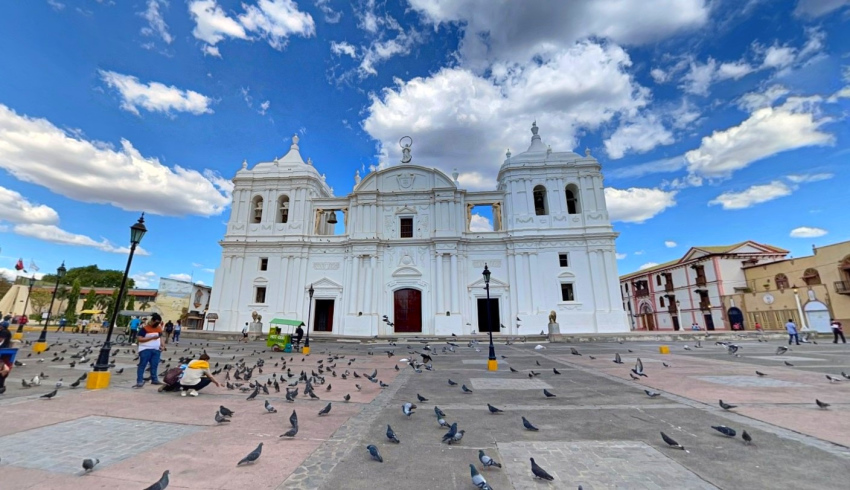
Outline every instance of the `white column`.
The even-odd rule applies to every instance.
[[[594,303],[594,310],[606,309],[603,304],[606,296],[605,287],[603,283],[604,272],[601,267],[600,250],[591,250],[589,254],[590,262],[590,272],[593,279]]]
[[[529,215],[535,215],[535,210],[533,198],[533,193],[530,179],[525,179],[524,181],[526,192],[527,209]]]
[[[443,279],[443,254],[437,251],[436,258],[436,282],[434,290],[436,301],[436,310],[437,314],[444,313],[443,302],[445,291]]]
[[[520,310],[518,303],[517,284],[518,284],[515,263],[515,256],[510,252],[506,256],[506,260],[508,272],[508,279],[510,295],[510,302],[511,306],[508,310],[510,315],[508,325],[510,334],[518,334],[519,332],[515,330],[515,319],[518,315]]]
[[[360,260],[360,256],[353,256],[351,288],[349,292],[349,313],[356,315],[357,311],[359,311],[358,292],[360,289],[359,278]]]
[[[282,300],[282,309],[284,313],[289,312],[288,306],[290,293],[289,294],[290,285],[290,281],[288,276],[289,272],[289,264],[290,260],[289,257],[281,257],[280,273],[279,276],[280,280],[279,284],[281,289],[279,293]]]
[[[450,278],[451,284],[450,289],[451,299],[450,297],[451,312],[456,314],[458,311],[458,280],[457,253],[450,254],[450,269],[451,273]]]
[[[364,307],[363,311],[367,314],[373,312],[372,304],[373,298],[374,281],[376,261],[376,257],[370,255],[367,273],[367,277]]]
[[[542,297],[538,298],[535,295],[535,286],[534,288],[535,278],[542,277],[543,276],[538,268],[537,253],[529,253],[529,288],[531,300],[532,313],[536,313],[538,309],[534,306],[546,301],[546,298]]]

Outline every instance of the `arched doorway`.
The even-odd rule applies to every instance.
[[[827,333],[831,333],[832,331],[830,323],[830,314],[827,306],[823,303],[819,301],[809,301],[804,308],[808,326],[817,332]]]
[[[641,326],[645,329],[649,331],[656,330],[655,320],[654,313],[651,306],[647,303],[643,303],[640,307],[640,312],[639,316],[641,320]]]
[[[408,288],[394,291],[394,331],[400,333],[422,333],[422,326],[421,291]]]
[[[732,307],[728,309],[727,313],[729,320],[730,327],[734,330],[744,330],[744,317],[743,313],[738,307]]]

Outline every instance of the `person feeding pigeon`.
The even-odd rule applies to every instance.
[[[211,383],[215,384],[218,388],[222,386],[214,377],[210,371],[209,361],[210,357],[205,353],[200,356],[198,360],[193,360],[189,362],[180,380],[181,390],[181,396],[198,396],[198,392]]]

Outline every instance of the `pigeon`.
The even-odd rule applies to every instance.
[[[671,447],[676,449],[680,449],[684,450],[685,448],[677,442],[668,436],[663,432],[660,432],[662,438],[667,445]]]
[[[461,388],[463,392],[469,394],[473,393],[473,391],[466,387],[464,383]]]
[[[377,447],[373,445],[368,445],[367,448],[372,458],[376,461],[383,463],[383,459],[380,454]]]
[[[94,468],[100,461],[96,458],[92,459],[93,458],[87,458],[83,460],[82,465],[83,468],[86,473],[91,472]]]
[[[386,434],[387,437],[390,441],[398,444],[400,441],[397,437],[390,425],[387,425],[387,429]]]
[[[121,368],[117,370],[116,369],[115,374],[119,375],[124,373],[124,368]]]
[[[745,442],[748,445],[752,443],[752,438],[749,433],[745,430],[743,430],[742,434],[742,438]]]
[[[219,424],[231,421],[228,419],[218,411],[215,414],[215,421]]]
[[[357,391],[361,391],[362,388],[361,385],[357,384],[355,384],[355,386],[357,390]]]
[[[555,368],[553,368],[553,371],[555,375],[560,375],[561,373]]]
[[[330,412],[332,405],[332,404],[330,401],[325,407],[318,412],[318,415],[321,416],[326,415]]]
[[[228,417],[232,417],[234,414],[234,412],[227,408],[222,405],[222,406],[219,407],[219,412],[224,416]]]
[[[458,430],[452,437],[448,442],[449,446],[455,443],[460,442],[463,437],[465,433],[465,430]]]
[[[711,426],[712,428],[728,437],[735,437],[737,433],[735,430],[729,427],[721,425],[717,425],[719,426]]]
[[[548,398],[553,398],[557,396],[546,389],[543,389],[543,394]]]
[[[479,473],[474,464],[470,464],[470,470],[472,482],[476,487],[482,490],[492,490],[492,489],[481,474]]]
[[[450,379],[448,379],[448,383],[450,386],[454,386],[458,384],[457,383]]]
[[[571,347],[571,354],[574,355],[579,356],[583,355],[574,347]]]
[[[725,403],[721,400],[719,400],[719,406],[725,410],[730,410],[736,408],[738,406]]]
[[[350,396],[349,394],[346,394],[343,398],[345,402],[349,402],[351,397]]]
[[[630,370],[629,374],[632,380],[636,381],[640,379],[640,377],[636,375],[632,372]]]
[[[434,407],[435,414],[436,414],[438,418],[443,417],[444,417],[447,415],[437,406]]]
[[[277,413],[277,412],[276,408],[272,406],[270,402],[267,400],[265,400],[265,405],[264,403],[265,410],[269,413]]]
[[[829,403],[823,402],[818,399],[814,400],[816,401],[817,406],[821,408],[822,409],[827,409],[830,405]]]
[[[259,388],[256,388],[246,399],[246,401],[249,401],[254,400],[259,393]]]
[[[509,367],[510,371],[515,373],[519,372],[519,371],[512,367]]]
[[[623,362],[619,353],[615,353],[615,357],[613,361],[614,363],[619,364],[623,364]]]
[[[784,364],[787,366],[792,367],[795,365],[787,361],[784,361]]]
[[[427,402],[428,400],[428,399],[424,397],[417,393],[417,398],[420,403]]]
[[[648,397],[652,398],[660,396],[660,394],[659,392],[655,392],[648,390],[644,390]]]
[[[286,401],[290,402],[294,402],[295,400],[294,396],[295,397],[296,396],[294,392],[287,391],[285,395],[285,397]]]
[[[456,435],[457,431],[457,423],[455,422],[456,423],[452,423],[450,427],[448,432],[442,437],[442,442],[446,442],[449,441]]]
[[[484,468],[491,467],[502,468],[502,465],[494,460],[490,457],[485,454],[483,450],[479,450],[478,457]]]
[[[298,430],[298,425],[296,424],[289,430],[283,434],[278,437],[289,437],[291,438],[297,435],[299,428]]]
[[[150,486],[143,490],[163,490],[167,488],[169,484],[169,477],[170,471],[166,469],[159,480]]]
[[[591,355],[589,355],[589,359],[594,360],[597,358]]]
[[[837,378],[827,374],[828,375],[825,375],[828,380],[832,383],[843,381],[839,378]]]
[[[500,408],[495,407],[488,403],[487,406],[488,408],[490,413],[493,414],[503,413],[503,410],[499,409]]]
[[[57,395],[58,389],[54,389],[54,390],[46,394],[40,396],[40,398],[47,399],[51,399]]]
[[[448,423],[445,420],[445,419],[438,416],[437,419],[439,426],[442,427],[446,428],[450,427]]]
[[[779,346],[776,351],[775,354],[776,355],[782,355],[786,353],[789,349],[788,347],[783,346]]]
[[[850,380],[850,375],[846,374],[843,370],[841,373],[842,377],[844,377],[846,379]]]
[[[766,373],[761,372],[757,370],[755,372],[758,376],[763,377],[761,376],[766,376]]]
[[[522,417],[523,426],[528,430],[531,431],[538,431],[539,429],[532,424],[523,416]]]
[[[668,364],[669,363],[664,362],[662,362],[662,365],[666,368],[672,367]]]
[[[70,387],[72,388],[76,388],[80,385],[81,381],[79,379],[72,383],[71,383]]]
[[[258,446],[241,460],[236,464],[239,466],[245,464],[252,464],[257,461],[260,456],[262,451],[263,443],[261,442]]]
[[[544,470],[535,463],[534,458],[530,458],[532,472],[535,478],[537,478],[549,481],[553,481],[554,477],[550,475]]]
[[[631,371],[633,373],[639,376],[644,377],[649,377],[644,373],[644,369],[643,364],[640,358],[637,358],[635,366]]]
[[[409,417],[414,413],[416,412],[412,411],[418,407],[416,405],[409,402],[407,402],[402,405],[402,410],[403,414]]]

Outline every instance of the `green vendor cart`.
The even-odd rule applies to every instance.
[[[299,320],[275,318],[270,321],[270,331],[267,340],[267,347],[288,353],[292,351],[292,337],[296,328],[306,324]]]

